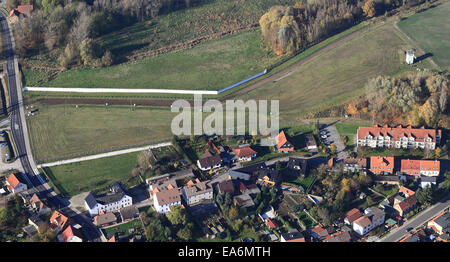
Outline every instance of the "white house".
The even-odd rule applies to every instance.
[[[74,224],[76,225],[70,225],[57,237],[59,242],[83,242],[82,234],[81,234],[80,230],[81,226],[78,224]]]
[[[153,202],[155,209],[158,213],[169,213],[171,207],[177,205],[181,205],[181,199],[179,190],[176,188],[172,188],[174,189],[169,189],[156,192],[153,193]]]
[[[238,161],[250,161],[256,157],[257,153],[258,152],[254,151],[248,144],[246,145],[240,145],[240,146],[236,148],[232,148],[232,150],[236,157]]]
[[[385,215],[384,211],[381,210],[375,207],[370,207],[365,210],[365,215],[357,219],[353,222],[353,230],[359,234],[360,235],[364,235],[369,232],[373,229],[383,224],[384,223]]]
[[[110,190],[112,192],[105,195],[95,197],[91,192],[85,199],[85,206],[91,216],[93,217],[97,215],[102,211],[106,213],[106,212],[110,212],[119,210],[122,208],[132,205],[132,197],[127,195],[119,183],[114,183]]]
[[[192,180],[188,182],[186,186],[182,188],[181,194],[188,205],[193,205],[206,200],[211,200],[213,197],[213,188],[210,186],[209,181],[200,182],[197,178],[194,183]]]
[[[215,155],[213,156],[209,156],[198,160],[197,163],[198,167],[203,171],[208,171],[208,170],[220,167],[222,163],[222,160],[220,156],[219,155]]]
[[[27,190],[27,184],[23,181],[21,176],[11,173],[7,178],[5,182],[10,192],[14,194]]]
[[[412,128],[411,126],[405,127],[399,126],[392,128],[387,125],[381,126],[375,125],[371,127],[359,127],[357,134],[357,146],[366,146],[374,148],[380,147],[395,148],[410,148],[429,149],[434,150],[440,143],[442,132],[442,130],[426,129],[424,127],[418,128]]]
[[[427,187],[432,187],[432,186],[437,184],[437,177],[433,176],[435,177],[422,176],[420,180],[420,186],[423,190],[424,189]]]
[[[412,50],[409,50],[405,51],[406,55],[406,62],[409,66],[409,64],[413,64],[414,62],[415,57],[416,59],[415,55],[414,50],[410,49]]]

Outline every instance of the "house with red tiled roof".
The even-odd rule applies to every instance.
[[[359,234],[360,235],[364,235],[370,231],[371,229],[371,223],[370,219],[366,216],[361,216],[361,217],[354,221],[353,224],[353,230]]]
[[[402,159],[401,162],[401,167],[400,171],[405,174],[408,175],[417,177],[424,176],[439,176],[440,170],[440,161],[436,160],[416,160]]]
[[[403,186],[402,185],[399,189],[399,192],[405,196],[406,197],[412,196],[416,194],[415,193],[414,191]]]
[[[83,237],[80,230],[81,227],[77,224],[75,225],[71,225],[67,226],[65,230],[59,235],[58,236],[58,241],[61,242],[83,242]]]
[[[376,207],[370,207],[365,209],[364,214],[364,215],[357,219],[353,222],[353,230],[359,234],[360,235],[364,235],[373,229],[383,224],[384,224],[385,218],[385,212],[382,210]]]
[[[380,175],[393,174],[394,172],[394,157],[390,157],[372,156],[370,159],[370,170],[373,174]]]
[[[10,192],[14,194],[27,190],[27,185],[20,174],[16,174],[12,173],[6,179],[6,184]]]
[[[46,213],[50,212],[50,208],[47,207],[41,200],[37,195],[38,194],[33,194],[29,201],[32,209],[40,215],[46,214]]]
[[[323,228],[323,227],[319,225],[310,230],[310,233],[313,238],[319,241],[321,241],[325,239],[329,234],[327,230],[328,229]]]
[[[232,150],[234,153],[238,161],[250,161],[257,156],[257,152],[252,149],[249,145],[243,145],[245,146],[240,146],[236,148],[232,148]]]
[[[269,218],[266,218],[265,221],[268,226],[273,229],[279,228],[278,227],[278,226],[275,221]]]
[[[354,221],[363,216],[359,209],[355,208],[353,208],[353,209],[347,212],[344,221],[344,223],[348,225],[352,225]]]
[[[414,128],[410,126],[404,127],[400,125],[396,127],[390,127],[387,125],[381,126],[375,125],[371,127],[359,127],[357,133],[357,146],[377,148],[385,147],[390,148],[418,148],[425,149],[425,148],[434,150],[438,144],[439,145],[442,133],[441,130],[429,129],[425,129],[424,127],[418,128]]]
[[[412,211],[417,204],[417,200],[414,194],[411,196],[407,197],[402,201],[395,202],[393,207],[399,214],[399,215],[403,217],[406,214]]]
[[[294,151],[295,149],[293,145],[289,140],[284,132],[285,131],[281,131],[275,138],[276,145],[276,149],[278,152],[282,152],[287,153]]]
[[[31,4],[32,5],[20,5],[16,8],[12,9],[9,13],[9,17],[17,16],[22,15],[26,15],[26,16],[30,15],[34,8],[35,7]]]
[[[72,220],[66,216],[55,210],[51,217],[49,221],[50,223],[50,228],[55,231],[58,232],[59,232],[65,229],[67,226],[72,224]]]

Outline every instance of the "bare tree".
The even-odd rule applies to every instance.
[[[71,29],[70,34],[70,39],[75,45],[79,46],[83,40],[87,38],[88,36],[88,30],[90,18],[89,17],[89,11],[86,9],[82,9],[79,13],[78,17],[75,22]]]

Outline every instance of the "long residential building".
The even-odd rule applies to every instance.
[[[387,125],[381,126],[375,125],[371,127],[359,127],[357,133],[358,140],[357,141],[357,146],[365,146],[373,148],[380,148],[384,147],[391,148],[409,148],[434,149],[439,145],[441,137],[441,130],[429,129],[425,129],[424,127],[418,128],[414,128],[410,126],[404,127],[400,125],[396,127],[390,127]]]
[[[105,195],[99,196],[94,196],[91,192],[85,199],[85,206],[92,218],[93,216],[99,215],[102,211],[106,213],[106,212],[110,212],[119,210],[122,208],[132,205],[132,197],[128,195],[124,189],[123,189],[121,184],[116,182],[111,186],[110,190],[111,192]]]
[[[436,160],[416,160],[402,159],[401,162],[401,172],[407,175],[418,177],[423,176],[439,176],[440,170],[440,161]]]

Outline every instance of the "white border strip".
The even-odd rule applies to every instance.
[[[24,87],[22,91],[27,91],[50,92],[63,92],[86,93],[156,93],[179,94],[192,94],[213,95],[217,95],[219,91],[212,91],[190,90],[184,90],[162,89],[133,89],[111,88],[71,88],[49,87]]]
[[[48,167],[67,164],[85,161],[114,156],[124,154],[152,149],[156,148],[169,146],[173,144],[171,142],[167,142],[165,143],[160,143],[158,144],[141,147],[122,150],[115,151],[104,153],[93,155],[77,158],[65,160],[42,164],[37,166],[39,168],[44,167]]]

